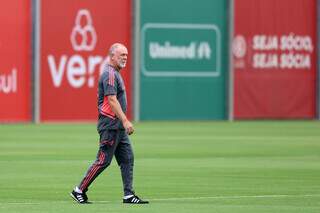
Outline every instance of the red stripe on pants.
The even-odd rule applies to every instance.
[[[80,190],[83,190],[87,188],[88,182],[89,184],[91,180],[99,169],[101,168],[105,158],[105,155],[100,150],[99,160],[92,168],[90,172],[88,172],[87,177],[86,175],[84,182],[83,180],[83,184],[80,186]]]

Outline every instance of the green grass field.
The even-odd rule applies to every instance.
[[[320,122],[312,121],[243,121],[241,122],[145,122],[135,124],[136,133],[131,137],[135,153],[135,189],[138,195],[151,201],[149,205],[139,206],[122,205],[122,187],[119,169],[115,161],[94,183],[87,194],[94,203],[90,205],[78,205],[70,198],[69,193],[82,177],[90,163],[94,160],[97,151],[98,137],[94,124],[16,124],[0,125],[0,212],[6,213],[17,212],[25,213],[34,212],[62,212],[67,213],[78,212],[100,212],[197,213],[201,212],[220,213],[262,213],[266,212],[297,213],[320,212]]]

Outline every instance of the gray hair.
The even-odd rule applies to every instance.
[[[119,43],[116,43],[112,44],[109,50],[109,54],[108,52],[109,56],[113,56],[115,52],[116,49],[121,46],[125,46],[123,44]]]

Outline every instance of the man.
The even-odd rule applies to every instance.
[[[98,91],[98,105],[99,115],[97,128],[100,136],[100,141],[99,148],[96,160],[89,168],[85,176],[82,180],[79,185],[74,188],[70,195],[77,202],[82,204],[89,203],[86,193],[90,185],[103,170],[109,166],[114,155],[121,170],[124,193],[123,203],[134,204],[145,204],[149,201],[145,201],[136,196],[133,190],[132,184],[133,180],[133,172],[134,158],[132,149],[128,135],[132,134],[134,130],[132,123],[127,118],[125,114],[127,108],[127,104],[125,88],[123,80],[120,74],[120,70],[124,68],[126,64],[128,56],[128,52],[126,47],[119,43],[114,43],[109,50],[109,63],[106,67],[99,80]]]

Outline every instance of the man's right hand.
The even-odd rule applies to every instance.
[[[131,135],[134,131],[133,124],[128,120],[126,120],[123,124],[124,127],[128,135]]]

